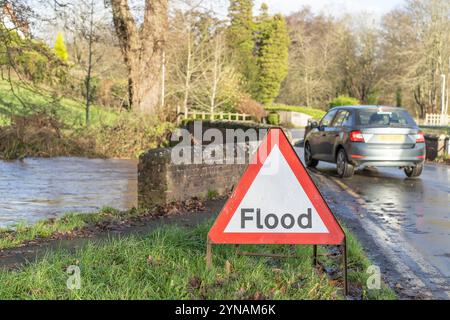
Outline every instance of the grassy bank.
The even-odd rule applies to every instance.
[[[28,87],[15,83],[13,93],[8,82],[0,80],[0,159],[19,159],[25,157],[45,157],[68,156],[131,158],[137,158],[142,151],[167,145],[169,134],[174,128],[172,123],[161,121],[156,117],[138,115],[131,112],[124,112],[120,113],[112,109],[96,106],[91,106],[91,124],[89,128],[85,128],[85,110],[82,102],[65,98],[57,101],[47,92],[40,90],[39,93]]]
[[[72,254],[62,250],[50,254],[38,262],[28,265],[17,271],[0,270],[0,299],[205,299],[341,299],[340,280],[330,280],[327,274],[312,267],[310,246],[259,246],[246,246],[245,250],[259,252],[296,253],[300,258],[281,261],[265,258],[245,257],[235,256],[233,246],[214,246],[214,267],[210,269],[205,268],[205,239],[212,222],[210,221],[192,229],[173,226],[161,228],[144,237],[131,236],[120,239],[111,239],[100,245],[89,245]],[[355,241],[349,248],[351,288],[364,288],[364,266],[360,261],[360,251]],[[72,291],[67,289],[66,282],[69,276],[66,271],[69,265],[78,265],[81,272],[81,289]],[[384,286],[382,290],[364,292],[363,298],[378,298],[385,299],[394,298],[393,293]]]
[[[9,82],[0,79],[0,126],[10,125],[14,116],[29,116],[29,115],[43,112],[56,115],[65,125],[71,128],[80,128],[84,126],[85,120],[85,107],[84,102],[73,99],[64,98],[55,100],[51,92],[43,89],[35,89],[30,86],[25,85],[17,81],[13,82],[14,93],[11,89]],[[115,110],[93,105],[90,113],[92,126],[113,125],[119,117],[119,113]]]
[[[326,113],[325,111],[318,109],[310,107],[292,106],[280,104],[276,104],[269,106],[265,106],[265,110],[270,111],[290,111],[302,113],[306,114],[310,116],[314,119],[321,119]]]

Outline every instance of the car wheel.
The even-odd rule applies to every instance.
[[[405,174],[410,178],[419,177],[422,173],[423,169],[423,165],[421,164],[420,164],[413,167],[406,167],[404,170]]]
[[[349,178],[353,176],[354,175],[355,167],[351,164],[348,161],[348,159],[346,153],[344,149],[340,149],[337,155],[337,162],[336,160],[337,166],[337,172],[340,178]]]
[[[311,148],[309,143],[306,143],[304,150],[304,156],[307,167],[314,168],[318,165],[319,161],[312,158],[312,153]]]

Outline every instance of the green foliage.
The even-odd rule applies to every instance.
[[[336,107],[339,106],[346,106],[359,105],[360,103],[361,102],[357,99],[352,97],[342,95],[333,99],[330,103],[330,108]]]
[[[256,78],[257,71],[256,60],[253,54],[255,45],[254,40],[254,34],[255,24],[253,20],[253,0],[230,0],[229,13],[230,25],[227,31],[227,42],[231,49],[236,66],[238,72],[242,74],[247,83],[248,88],[250,91]]]
[[[279,125],[280,123],[280,115],[276,112],[270,112],[267,118],[268,124],[273,125]]]
[[[216,199],[219,195],[219,193],[215,190],[208,190],[206,198],[208,200],[212,200]]]
[[[62,61],[64,62],[68,62],[69,56],[68,51],[64,42],[64,40],[62,34],[59,32],[58,32],[55,43],[54,48],[55,55]]]
[[[262,103],[272,103],[274,99],[278,96],[282,82],[287,75],[288,67],[288,56],[289,40],[285,20],[281,15],[270,16],[268,12],[268,6],[263,3],[261,7],[261,14],[254,20],[252,10],[253,6],[253,0],[230,0],[229,14],[230,22],[227,35],[228,44],[231,48],[234,56],[237,69],[244,77],[247,83],[247,89],[254,99]]]
[[[55,100],[51,92],[40,89],[34,89],[28,86],[24,86],[22,83],[13,81],[14,90],[16,95],[11,92],[10,84],[4,80],[0,80],[0,125],[9,125],[12,116],[24,116],[40,112],[55,113],[58,118],[64,125],[70,128],[75,129],[84,127],[85,108],[84,101],[78,101],[73,99],[65,98]],[[118,112],[114,110],[93,105],[91,108],[91,126],[111,125],[117,121],[118,117]],[[25,106],[18,100],[21,99]]]
[[[269,104],[273,102],[275,98],[279,95],[281,84],[287,75],[288,69],[288,58],[289,40],[285,20],[282,15],[277,15],[270,17],[267,13],[264,7],[258,21],[257,46],[257,59],[258,73],[256,89],[254,96],[258,101],[264,104]]]
[[[28,80],[36,84],[43,83],[52,85],[57,83],[61,84],[66,80],[67,74],[67,66],[61,63],[52,50],[45,44],[41,41],[27,38],[21,38],[16,31],[7,30],[4,26],[0,24],[0,67],[7,69],[13,69],[14,73],[21,75],[21,78]]]
[[[266,105],[265,110],[270,111],[290,111],[297,112],[309,115],[315,119],[320,119],[324,116],[326,112],[322,110],[310,107],[292,106],[285,105],[279,104],[275,104],[273,105],[267,106]]]

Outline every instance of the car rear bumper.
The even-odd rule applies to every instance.
[[[395,167],[414,166],[422,163],[425,161],[426,149],[425,143],[417,143],[413,148],[401,149],[403,148],[394,149],[394,148],[370,146],[364,143],[351,143],[348,148],[347,153],[350,162],[357,166],[376,166]]]

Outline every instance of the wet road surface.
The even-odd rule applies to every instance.
[[[346,213],[340,214],[359,221],[360,225],[382,250],[381,254],[386,256],[390,261],[399,273],[410,278],[406,285],[418,290],[426,290],[435,298],[450,298],[450,166],[427,164],[422,175],[419,179],[407,179],[402,170],[395,168],[381,168],[366,170],[358,170],[352,179],[341,179],[337,177],[335,165],[321,162],[317,169],[311,170],[312,176],[320,177],[319,186],[321,191],[325,189],[325,185],[332,183],[338,186],[352,199],[353,207]],[[334,199],[337,207],[345,201],[341,196],[341,192],[328,192],[327,196]],[[303,157],[303,148],[297,148],[297,152]]]
[[[136,170],[137,162],[132,160],[92,159],[66,157],[48,159],[40,158],[29,158],[19,161],[0,161],[0,227],[6,226],[20,222],[32,223],[41,220],[58,216],[68,212],[94,212],[105,206],[109,206],[119,209],[128,209],[136,205],[137,193],[137,174]]]

